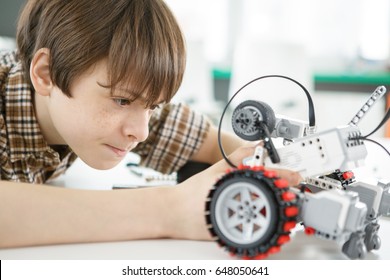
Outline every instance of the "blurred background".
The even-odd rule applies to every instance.
[[[286,75],[297,80],[310,91],[315,105],[318,130],[346,124],[350,121],[377,86],[384,85],[390,90],[390,0],[211,0],[165,0],[176,16],[186,37],[188,52],[188,62],[183,84],[174,100],[188,103],[197,110],[206,114],[216,123],[218,123],[221,112],[230,97],[242,86],[254,78],[270,74]],[[250,85],[238,95],[232,107],[247,99],[256,99],[268,103],[277,113],[300,119],[307,119],[307,101],[305,95],[297,85],[282,79],[265,79]],[[0,0],[0,49],[14,48],[15,25],[18,12],[24,0]],[[386,107],[386,98],[382,98],[370,111],[360,124],[363,134],[370,132],[383,118]],[[375,136],[390,136],[390,129],[382,128]]]

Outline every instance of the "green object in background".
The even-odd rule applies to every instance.
[[[384,84],[390,84],[390,72],[382,72],[374,71],[372,72],[340,72],[328,73],[322,72],[314,73],[313,79],[317,83],[329,83],[352,84],[371,84],[375,85]],[[223,79],[228,80],[231,76],[231,70],[229,69],[213,68],[213,75],[214,79]]]
[[[314,73],[314,81],[317,83],[333,83],[356,84],[367,84],[378,85],[385,84],[390,85],[390,72],[362,72],[358,73],[348,72],[342,72],[338,73]]]
[[[223,79],[227,80],[230,79],[231,75],[231,71],[230,69],[214,68],[212,72],[214,79],[218,79],[223,80]]]

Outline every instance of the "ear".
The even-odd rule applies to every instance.
[[[30,78],[33,85],[36,93],[45,96],[49,96],[52,89],[53,85],[50,75],[49,65],[50,59],[50,50],[46,48],[40,48],[35,54],[31,62],[30,67]]]

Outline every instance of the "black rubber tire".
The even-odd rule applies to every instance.
[[[286,201],[282,198],[282,194],[289,191],[289,187],[283,188],[278,188],[274,182],[280,178],[269,178],[265,176],[263,171],[256,171],[249,169],[235,170],[225,175],[218,181],[210,192],[208,198],[206,205],[206,219],[208,226],[210,232],[216,241],[230,253],[245,258],[254,258],[257,256],[270,253],[270,248],[280,247],[279,238],[284,235],[289,235],[291,231],[287,231],[283,228],[286,222],[296,222],[297,216],[288,217],[285,213],[286,207],[294,206],[298,207],[298,200]],[[234,239],[226,233],[225,226],[221,223],[221,219],[217,218],[220,213],[216,213],[220,210],[216,208],[218,201],[225,196],[220,194],[228,192],[230,188],[238,186],[239,184],[252,185],[251,189],[256,188],[263,197],[268,208],[266,220],[267,218],[269,222],[266,229],[258,236],[251,241],[240,242],[237,238]],[[229,208],[227,211],[231,211]]]

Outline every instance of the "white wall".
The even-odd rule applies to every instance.
[[[296,79],[303,84],[312,92],[316,107],[318,126],[323,128],[346,123],[366,101],[371,92],[314,92],[313,78],[314,73],[323,72],[335,73],[342,72],[383,71],[387,62],[390,66],[390,0],[384,0],[261,0],[221,0],[211,1],[167,0],[180,22],[187,37],[203,41],[205,59],[210,62],[210,67],[225,68],[232,69],[230,96],[239,88],[253,78],[269,74],[284,74]],[[270,104],[276,111],[299,118],[307,118],[307,102],[303,94],[295,85],[276,80],[256,83],[241,93],[237,103],[249,98],[257,98]],[[381,120],[384,112],[384,99],[381,104],[377,104],[361,123],[363,131],[368,131]]]

